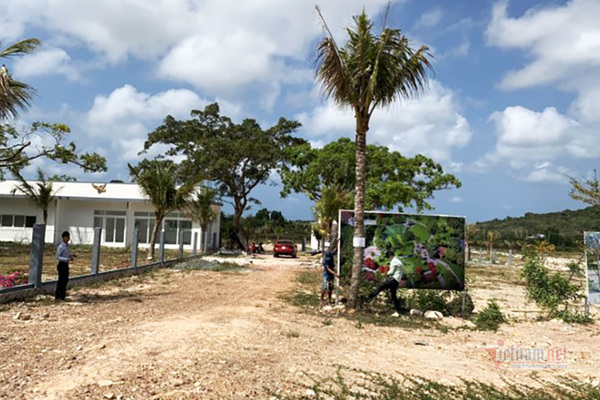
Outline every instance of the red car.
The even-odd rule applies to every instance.
[[[297,251],[296,247],[293,242],[294,241],[288,240],[280,240],[276,242],[273,250],[274,252],[274,257],[278,257],[281,255],[288,255],[294,258],[297,256]]]

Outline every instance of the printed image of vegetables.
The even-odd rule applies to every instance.
[[[417,215],[377,213],[365,213],[365,220],[371,220],[366,225],[366,247],[364,251],[363,262],[364,277],[368,280],[381,280],[388,271],[391,259],[395,256],[400,258],[403,264],[402,270],[403,274],[401,285],[406,288],[438,289],[445,290],[464,290],[465,263],[464,242],[464,230],[465,222],[464,218]],[[349,235],[353,218],[346,216],[342,220],[342,264],[347,257],[353,258],[351,250],[344,242]]]

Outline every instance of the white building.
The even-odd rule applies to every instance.
[[[100,184],[77,182],[53,182],[55,197],[49,209],[45,239],[47,243],[60,243],[62,231],[69,231],[73,244],[93,244],[94,227],[102,227],[102,246],[124,247],[130,245],[134,229],[139,228],[138,242],[140,247],[148,247],[154,223],[154,209],[137,184],[115,183]],[[13,197],[11,193],[19,182],[12,180],[0,181],[0,241],[30,242],[32,235],[32,228],[35,223],[43,223],[43,212],[18,190]],[[199,242],[202,237],[200,226],[186,217],[183,212],[172,212],[164,219],[162,228],[165,232],[165,248],[178,248],[179,232],[183,231],[184,248],[192,250],[194,233],[198,233]],[[219,244],[220,218],[220,204],[213,205],[218,217],[207,229],[206,242],[207,248],[217,248]],[[29,183],[34,186],[36,182]]]

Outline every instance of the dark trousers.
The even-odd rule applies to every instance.
[[[381,291],[386,290],[390,290],[391,297],[395,310],[400,313],[403,308],[397,296],[397,290],[399,286],[399,282],[392,278],[387,279],[374,290],[369,296],[369,300],[371,300],[377,296]]]
[[[55,299],[64,300],[66,296],[66,292],[69,276],[69,264],[66,262],[60,261],[57,266],[58,276],[58,280],[56,288]]]

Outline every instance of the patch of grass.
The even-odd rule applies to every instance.
[[[179,263],[174,266],[173,265],[173,269],[184,270],[205,270],[217,272],[228,271],[240,272],[248,268],[247,267],[233,262],[225,261],[221,262],[217,261],[211,261],[200,258],[195,259]]]
[[[317,307],[320,301],[318,296],[313,293],[308,293],[300,291],[293,291],[280,295],[280,298],[289,303],[295,306],[302,307]]]
[[[412,375],[401,374],[397,377],[375,372],[338,367],[337,376],[325,378],[309,376],[313,383],[309,385],[302,385],[298,395],[287,395],[267,390],[268,395],[280,400],[324,399],[331,400],[356,400],[360,399],[379,400],[389,400],[393,399],[414,400],[478,399],[493,400],[568,400],[600,399],[600,387],[583,381],[574,376],[562,377],[556,382],[547,382],[540,379],[533,379],[537,384],[533,386],[506,382],[502,387],[464,379],[460,385],[445,384]]]
[[[285,333],[286,337],[291,338],[297,338],[301,335],[300,334],[298,331],[292,330],[294,331],[289,331]]]
[[[333,322],[330,318],[327,318],[322,321],[322,322],[324,326],[330,326],[334,323]]]
[[[322,274],[320,274],[315,271],[303,271],[298,274],[296,278],[298,282],[304,285],[308,285],[312,286],[320,284],[322,281]]]

